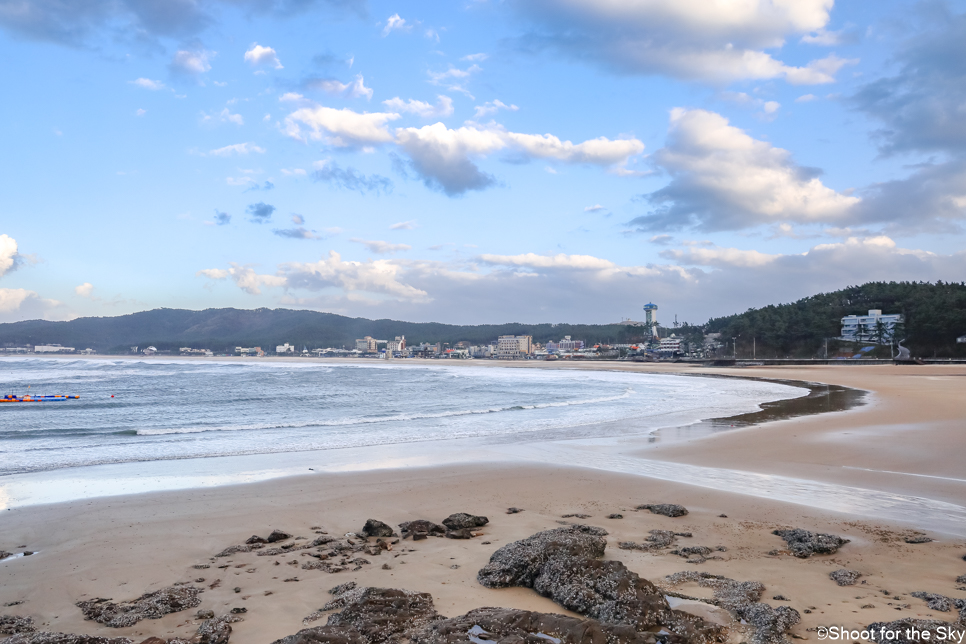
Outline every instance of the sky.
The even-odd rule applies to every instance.
[[[455,2],[344,0],[0,0],[0,54],[3,60],[0,142],[3,203],[0,216],[0,322],[118,315],[154,308],[302,308],[362,317],[469,324],[511,322],[609,323],[642,318],[642,304],[656,302],[660,322],[694,322],[872,281],[963,281],[966,271],[966,2],[834,2],[830,0],[463,0]]]

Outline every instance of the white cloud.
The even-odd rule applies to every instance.
[[[814,94],[805,94],[795,99],[795,102],[798,103],[810,102],[818,99]]]
[[[232,123],[241,127],[244,123],[244,118],[239,114],[230,112],[229,108],[224,108],[221,112],[213,114],[202,113],[201,123],[212,123],[216,121],[227,123]]]
[[[505,255],[483,254],[479,256],[479,260],[487,264],[536,268],[546,268],[584,270],[602,270],[607,271],[612,270],[618,266],[611,261],[587,255],[575,255],[559,254],[551,256],[532,253],[515,255]]]
[[[61,320],[70,317],[62,303],[55,300],[40,297],[36,292],[21,288],[0,288],[0,323],[31,319]]]
[[[521,37],[525,44],[553,48],[576,59],[594,61],[626,73],[663,74],[718,83],[739,80],[785,79],[793,83],[824,83],[833,81],[830,62],[814,62],[804,67],[789,66],[764,51],[781,47],[789,36],[825,33],[833,0],[799,0],[792,2],[765,0],[710,3],[700,0],[512,0],[511,5],[540,25],[539,34]]]
[[[147,110],[139,108],[136,112],[135,111],[136,116],[140,117],[146,114]]]
[[[843,59],[831,54],[827,58],[811,61],[805,68],[786,68],[784,76],[788,82],[795,85],[826,84],[835,82],[835,74],[844,66],[857,64],[859,59]]]
[[[489,57],[487,53],[477,53],[464,56],[459,60],[473,62],[481,62]]]
[[[257,274],[254,269],[248,266],[232,263],[230,269],[204,269],[197,272],[196,276],[203,276],[213,280],[223,280],[230,277],[237,286],[247,293],[253,295],[260,295],[262,287],[280,287],[285,285],[285,278],[275,275],[269,275]]]
[[[592,206],[588,206],[584,208],[584,212],[596,212],[604,210],[606,210],[606,208],[599,204],[597,204]]]
[[[781,106],[779,102],[773,101],[766,101],[763,105],[763,111],[767,114],[774,114],[779,110]]]
[[[0,288],[0,313],[7,313],[18,309],[25,300],[29,297],[38,295],[35,292],[20,288],[16,289],[6,288]]]
[[[423,118],[441,118],[451,116],[454,111],[452,99],[444,95],[438,95],[436,105],[413,99],[404,102],[399,96],[382,102],[389,110],[399,113],[410,113],[415,114]]]
[[[652,155],[654,162],[672,176],[670,184],[646,197],[656,208],[650,215],[636,218],[631,223],[645,229],[695,227],[711,230],[748,228],[765,223],[792,221],[803,223],[832,223],[845,221],[851,217],[851,210],[861,199],[838,192],[822,184],[815,170],[796,165],[788,151],[753,138],[715,112],[675,108],[671,115],[671,127],[666,146]]]
[[[396,112],[360,113],[347,109],[340,110],[316,105],[298,109],[286,118],[286,132],[299,140],[323,140],[337,147],[362,147],[392,143],[403,149],[410,158],[410,166],[431,187],[452,195],[488,187],[496,183],[493,177],[479,170],[472,159],[510,148],[526,158],[553,159],[568,163],[601,165],[619,169],[633,156],[642,152],[645,146],[635,138],[612,140],[602,137],[576,144],[549,134],[540,135],[509,132],[495,124],[485,127],[472,124],[456,129],[447,128],[442,122],[417,128],[398,128],[391,133],[388,123],[401,117]],[[306,135],[302,125],[312,128]]]
[[[279,171],[286,176],[307,176],[307,171],[301,168],[287,169],[284,168]]]
[[[92,284],[88,282],[82,284],[75,287],[75,293],[80,296],[86,298],[91,297],[94,288]]]
[[[361,244],[366,247],[369,251],[378,254],[390,254],[402,251],[407,251],[412,249],[411,245],[403,244],[395,244],[383,241],[375,240],[368,240],[357,238],[352,238],[348,241]]]
[[[210,59],[215,54],[205,50],[177,50],[171,64],[172,69],[176,71],[193,75],[203,74],[211,69]]]
[[[966,252],[944,255],[900,248],[889,238],[872,236],[851,238],[839,243],[818,245],[802,253],[775,255],[696,244],[683,248],[713,251],[702,256],[683,256],[665,264],[623,265],[604,258],[587,255],[521,253],[517,255],[486,254],[467,260],[435,261],[386,258],[363,263],[343,261],[336,252],[318,262],[280,264],[272,277],[283,278],[287,296],[279,301],[347,314],[468,324],[501,323],[516,319],[537,322],[566,319],[573,322],[606,323],[640,315],[640,302],[656,301],[664,311],[680,314],[680,319],[700,324],[712,316],[729,315],[751,307],[789,301],[859,283],[897,279],[959,281],[966,270]],[[213,279],[231,278],[229,270],[214,269]],[[700,267],[679,265],[682,258],[700,261]],[[660,238],[654,243],[665,244],[672,240]],[[535,289],[542,297],[534,299]]]
[[[246,142],[227,146],[209,151],[209,155],[222,157],[246,155],[250,153],[266,153],[265,149],[251,142]]]
[[[253,66],[268,66],[277,69],[282,69],[283,67],[274,49],[270,47],[264,47],[254,43],[249,50],[244,53],[244,60]]]
[[[446,81],[457,79],[466,79],[475,73],[482,71],[482,68],[475,64],[466,69],[461,69],[451,66],[446,71],[440,72],[427,71],[430,79],[433,84],[440,84]]]
[[[130,83],[142,88],[155,91],[166,88],[163,82],[142,77],[130,82]]]
[[[295,214],[291,217],[293,224],[298,225],[303,225],[305,222],[304,217],[300,216],[302,215]]]
[[[843,32],[830,31],[824,29],[818,29],[815,33],[802,36],[800,42],[807,44],[822,46],[833,46],[841,44],[843,40]]]
[[[601,137],[576,144],[566,141],[561,141],[558,137],[548,134],[541,135],[506,132],[505,135],[508,141],[523,150],[532,157],[541,158],[551,158],[570,163],[583,163],[609,166],[624,163],[632,156],[639,154],[644,151],[644,144],[636,139],[623,139],[613,140]]]
[[[392,230],[411,230],[416,229],[417,225],[415,220],[405,221],[396,223],[391,225],[390,228]]]
[[[626,163],[629,157],[644,150],[643,144],[636,139],[610,140],[603,137],[577,144],[562,140],[552,135],[534,135],[509,132],[497,127],[483,128],[473,127],[447,128],[441,123],[417,128],[399,128],[396,132],[396,142],[409,156],[415,169],[424,179],[429,186],[437,188],[450,195],[459,194],[466,191],[483,189],[495,183],[495,179],[482,171],[473,163],[472,158],[482,156],[511,147],[529,158],[550,158],[565,162],[610,165]]]
[[[397,12],[388,18],[382,32],[383,37],[388,36],[393,31],[411,31],[412,25],[408,24],[406,20],[400,17]]]
[[[346,108],[341,110],[320,106],[302,108],[292,113],[285,119],[286,133],[294,138],[305,140],[306,136],[302,131],[300,124],[308,126],[311,130],[306,137],[316,140],[325,140],[330,144],[338,147],[361,146],[391,142],[393,137],[386,124],[401,117],[395,113],[359,113]]]
[[[5,234],[0,234],[0,277],[1,277],[12,271],[15,267],[19,257],[18,250],[18,245],[15,239]]]
[[[782,256],[762,253],[756,250],[742,250],[734,248],[708,247],[692,246],[682,250],[675,249],[662,251],[660,255],[665,258],[675,260],[682,265],[707,266],[761,267],[769,264]]]
[[[474,118],[479,119],[485,116],[495,113],[501,109],[512,111],[518,111],[519,107],[514,104],[508,105],[497,99],[493,101],[484,103],[484,105],[476,106]]]
[[[281,265],[280,272],[285,275],[288,287],[318,291],[334,287],[341,289],[348,297],[363,296],[367,293],[399,300],[423,302],[429,299],[427,292],[401,282],[400,276],[404,269],[401,265],[390,260],[383,259],[364,262],[343,261],[339,253],[331,250],[328,258],[312,263],[290,263]]]
[[[314,88],[317,88],[334,95],[346,96],[352,98],[364,97],[368,100],[372,98],[374,90],[364,85],[364,79],[362,74],[358,74],[353,81],[347,84],[341,82],[335,79],[325,79],[312,81],[309,85]]]

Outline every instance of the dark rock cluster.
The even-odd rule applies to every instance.
[[[959,620],[966,623],[966,599],[956,599],[947,597],[943,595],[921,591],[911,593],[912,596],[926,601],[929,609],[943,612],[947,612],[954,608],[959,609]]]
[[[854,570],[840,569],[830,573],[828,576],[840,586],[848,586],[855,585],[862,574]]]
[[[868,625],[865,630],[870,630],[874,640],[878,644],[922,644],[926,639],[924,633],[929,631],[930,635],[928,641],[932,642],[943,641],[944,638],[940,637],[939,627],[948,628],[950,624],[939,620],[908,618],[904,618],[890,622],[878,622]],[[893,638],[886,637],[890,633],[895,634]]]
[[[478,580],[484,587],[497,588],[516,586],[530,587],[568,609],[607,624],[631,627],[636,633],[662,628],[694,642],[713,641],[720,637],[720,629],[692,615],[670,609],[662,593],[652,584],[626,568],[620,561],[601,561],[606,545],[606,530],[594,526],[574,525],[540,532],[526,539],[508,544],[497,550],[478,574]]]
[[[753,627],[751,640],[753,644],[780,644],[785,641],[784,633],[800,621],[800,615],[797,610],[787,606],[775,608],[759,601],[764,590],[764,585],[759,582],[751,581],[742,582],[704,572],[684,571],[667,576],[665,580],[674,585],[690,581],[713,589],[713,603],[729,611],[735,619],[743,620]]]
[[[203,591],[199,587],[187,585],[175,585],[145,594],[133,601],[116,603],[108,599],[98,598],[76,603],[86,618],[108,626],[118,628],[132,626],[142,619],[157,619],[167,614],[185,610],[199,605],[201,601],[198,595]]]
[[[391,526],[381,521],[372,519],[368,519],[363,528],[358,534],[363,538],[374,537],[391,537],[396,536]]]
[[[618,545],[619,549],[649,551],[658,550],[668,548],[675,544],[677,537],[691,537],[691,533],[681,533],[665,530],[654,529],[649,531],[649,536],[646,538],[644,543],[631,542],[620,542]]]
[[[788,548],[794,556],[801,558],[807,558],[815,554],[834,554],[839,548],[851,541],[835,535],[820,533],[815,533],[802,529],[777,529],[771,533],[779,536],[788,544]]]
[[[111,638],[97,636],[32,630],[23,631],[3,640],[3,644],[134,644],[133,640],[125,637]],[[227,644],[232,631],[230,623],[239,619],[227,617],[207,619],[201,623],[194,637],[188,640],[178,638],[167,640],[156,637],[150,637],[140,642],[140,644]]]
[[[7,635],[12,635],[20,633],[30,633],[35,631],[32,618],[19,616],[3,615],[0,618],[0,634]]]
[[[652,633],[639,633],[627,626],[607,624],[594,620],[505,608],[478,608],[462,616],[433,622],[413,639],[416,644],[464,644],[468,641],[515,642],[531,644],[558,642],[562,644],[575,644],[613,642],[623,644],[656,644],[656,636]]]
[[[428,520],[420,519],[421,520],[407,521],[398,525],[404,539],[411,537],[418,540],[427,536],[441,536],[445,534],[447,530],[445,526],[440,525]]]
[[[637,510],[648,510],[654,514],[658,514],[674,518],[684,516],[688,514],[688,510],[683,506],[676,504],[644,504],[636,507]]]
[[[651,632],[640,632],[626,624],[608,623],[593,619],[504,608],[479,608],[457,617],[445,618],[436,611],[431,595],[405,590],[365,587],[348,590],[325,606],[323,610],[341,610],[328,618],[327,625],[304,629],[293,635],[277,640],[272,644],[384,644],[409,641],[413,644],[465,644],[469,642],[495,642],[519,644],[658,644],[659,640],[681,642],[676,636]]]
[[[40,631],[29,633],[19,633],[3,640],[4,644],[134,644],[132,640],[126,637],[110,638],[96,636]]]
[[[904,538],[904,542],[908,544],[917,544],[928,543],[934,541],[933,539],[921,533],[917,533],[915,534],[909,535]]]

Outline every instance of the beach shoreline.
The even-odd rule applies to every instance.
[[[441,614],[455,615],[480,606],[506,606],[561,613],[561,607],[525,588],[490,590],[477,584],[476,572],[498,546],[578,519],[561,516],[576,513],[591,515],[581,521],[610,531],[605,558],[619,560],[646,579],[658,582],[667,574],[689,569],[764,583],[766,598],[781,594],[803,615],[792,636],[815,640],[814,628],[838,624],[854,627],[910,616],[952,620],[953,615],[932,610],[908,593],[924,591],[960,597],[955,578],[966,573],[966,541],[921,524],[864,519],[794,503],[624,473],[536,462],[466,463],[455,465],[312,473],[247,484],[131,495],[16,508],[0,514],[5,549],[23,545],[37,554],[1,562],[0,604],[23,601],[3,613],[31,616],[46,630],[138,638],[188,636],[198,627],[189,614],[177,613],[116,630],[83,619],[74,602],[98,596],[126,600],[171,584],[205,577],[202,607],[222,613],[233,607],[246,607],[245,621],[234,624],[233,644],[266,643],[304,628],[301,620],[327,601],[327,588],[346,582],[431,592]],[[621,368],[662,373],[725,373],[835,384],[870,391],[871,403],[854,409],[742,427],[693,440],[648,446],[645,457],[672,465],[724,468],[767,476],[784,476],[916,496],[958,505],[966,495],[966,473],[958,455],[963,453],[961,389],[966,368],[955,366],[879,367],[789,367],[713,369],[635,363]],[[433,538],[372,559],[363,569],[332,574],[288,566],[293,557],[277,557],[285,573],[253,553],[232,556],[231,568],[218,570],[209,559],[225,547],[277,528],[308,537],[316,525],[335,535],[359,530],[370,517],[393,525],[419,517],[438,521],[460,510],[490,517],[482,537],[465,541]],[[617,549],[618,541],[641,541],[652,528],[692,532],[687,544],[726,548],[720,558],[693,565],[668,551],[640,552]],[[798,560],[771,531],[784,526],[837,534],[852,540],[836,554]],[[691,512],[675,520],[635,509],[636,505],[657,502],[680,503]],[[863,574],[860,584],[841,588],[827,577],[836,568],[851,568]],[[904,539],[921,531],[935,541],[909,545]],[[505,514],[511,505],[525,510],[517,514]],[[693,595],[705,591],[697,587],[682,590]],[[207,589],[217,575],[224,583]],[[199,573],[192,565],[213,565]]]

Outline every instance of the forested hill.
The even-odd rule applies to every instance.
[[[898,332],[914,355],[926,357],[966,356],[966,345],[957,345],[956,338],[966,333],[966,283],[872,282],[805,298],[793,303],[769,306],[726,317],[711,319],[705,327],[705,332],[720,332],[723,338],[737,338],[738,355],[751,355],[753,338],[757,357],[810,357],[823,355],[825,338],[833,338],[841,334],[840,318],[852,314],[866,314],[869,309],[881,309],[884,314],[901,313],[905,316],[905,326]],[[837,348],[838,342],[830,341],[830,352]]]
[[[466,326],[352,318],[334,314],[303,310],[273,309],[242,310],[236,309],[210,309],[199,311],[172,309],[156,309],[123,316],[79,318],[68,322],[54,322],[37,320],[0,324],[0,346],[19,346],[54,343],[81,349],[89,347],[101,353],[125,353],[133,346],[154,346],[161,350],[175,350],[181,347],[206,348],[218,353],[240,346],[259,346],[272,351],[277,344],[288,342],[300,348],[354,347],[354,340],[369,335],[378,339],[389,339],[404,334],[408,344],[431,342],[455,343],[463,340],[475,344],[487,343],[504,334],[528,334],[541,343],[568,335],[589,342],[628,342],[638,340],[642,329],[619,325],[515,324]]]

